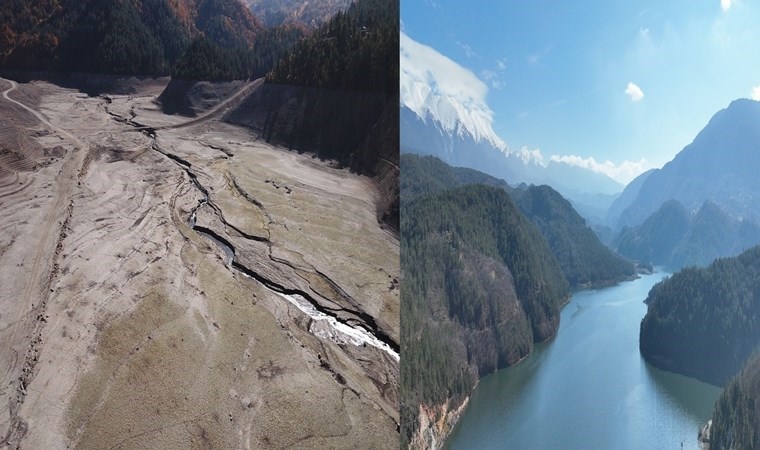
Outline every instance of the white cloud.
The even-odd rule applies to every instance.
[[[506,58],[494,60],[495,65],[495,69],[485,69],[481,71],[481,78],[487,82],[493,88],[499,90],[503,88],[505,84],[503,79],[502,74],[506,69]]]
[[[644,98],[644,94],[640,87],[633,83],[629,82],[625,91],[625,94],[629,96],[633,102],[637,102]]]
[[[604,174],[621,183],[626,184],[634,178],[646,170],[646,159],[642,158],[639,162],[624,161],[617,165],[612,162],[607,160],[602,163],[597,162],[593,157],[585,158],[574,155],[552,155],[550,158],[551,161],[577,166],[591,170],[595,172]]]
[[[469,44],[463,43],[456,41],[456,43],[465,53],[465,54],[468,58],[472,58],[475,57],[479,58],[479,56],[472,48]]]
[[[514,153],[523,160],[527,164],[532,164],[537,165],[546,166],[546,163],[542,154],[539,148],[532,149],[532,150],[525,146],[524,146],[518,151]]]
[[[402,31],[400,37],[400,102],[424,119],[431,118],[436,119],[446,130],[460,133],[467,132],[479,140],[484,139],[489,141],[499,148],[506,151],[507,147],[503,140],[497,136],[492,127],[494,114],[487,104],[488,85],[480,79],[471,71],[430,47],[415,41]]]
[[[481,72],[481,74],[483,79],[489,83],[490,83],[491,87],[495,89],[499,89],[503,88],[504,84],[498,73],[492,70],[486,69]]]
[[[727,11],[732,5],[732,0],[721,0],[720,2],[722,11]]]
[[[751,97],[751,99],[756,101],[760,101],[760,86],[756,86],[752,88]]]

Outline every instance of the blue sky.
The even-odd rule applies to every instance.
[[[492,111],[493,128],[511,149],[539,150],[545,160],[560,158],[607,173],[624,183],[645,169],[662,166],[694,138],[714,114],[735,99],[760,94],[760,5],[751,0],[599,1],[526,1],[401,0],[402,31],[412,40],[432,48],[469,70],[487,86],[484,101]]]

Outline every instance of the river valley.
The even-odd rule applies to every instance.
[[[652,286],[670,274],[660,272],[608,288],[577,292],[562,309],[560,330],[553,339],[537,346],[525,360],[515,366],[483,378],[471,396],[469,405],[449,437],[445,448],[620,449],[696,449],[698,428],[709,418],[720,388],[649,366],[640,355],[638,342],[639,326],[647,308],[643,301]]]

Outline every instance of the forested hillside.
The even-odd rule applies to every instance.
[[[722,385],[739,370],[746,359],[760,343],[760,247],[755,247],[736,257],[719,259],[706,268],[685,268],[652,288],[646,300],[648,311],[641,324],[640,337],[640,349],[643,356],[652,364],[663,369],[695,377],[713,384]]]
[[[118,74],[169,75],[186,79],[244,79],[253,75],[262,75],[271,68],[277,58],[303,34],[299,29],[284,27],[266,31],[245,5],[235,0],[7,0],[0,13],[0,68],[11,69]]]
[[[314,29],[326,22],[339,11],[344,10],[351,4],[351,0],[242,0],[267,27],[285,24],[296,25]]]
[[[378,187],[378,218],[394,230],[398,230],[398,154],[398,78],[399,4],[393,0],[358,0],[308,37],[301,39],[279,62],[267,78],[267,82],[224,118],[229,122],[249,127],[268,142],[302,152],[308,152],[374,178]]]
[[[195,38],[172,68],[171,73],[173,79],[188,80],[201,80],[214,81],[240,79],[257,78],[264,76],[275,64],[303,35],[302,29],[284,26],[261,31],[255,38],[250,48],[238,45],[230,47],[221,46],[206,36],[202,36]]]
[[[465,184],[485,184],[498,187],[508,192],[519,209],[539,230],[545,238],[572,288],[610,284],[635,276],[635,270],[632,263],[615,254],[602,244],[592,229],[586,226],[586,222],[574,209],[571,204],[556,191],[548,186],[528,186],[510,187],[505,181],[469,168],[454,168],[435,157],[406,154],[401,156],[403,168],[401,182],[402,195],[408,200]]]
[[[536,227],[521,215],[504,189],[481,185],[467,185],[403,203],[401,233],[402,293],[402,352],[401,383],[402,445],[406,446],[419,426],[419,404],[433,409],[448,401],[449,410],[455,408],[469,393],[478,377],[514,363],[530,352],[534,343],[552,336],[559,324],[559,307],[569,297],[569,286],[547,244]]]
[[[712,424],[710,436],[710,450],[755,449],[760,448],[760,353],[755,352],[747,361],[742,370],[729,382],[716,403],[712,418]]]
[[[522,192],[518,190],[513,195],[520,210],[536,225],[547,240],[563,271],[570,285],[575,288],[612,284],[634,276],[635,271],[633,264],[613,252],[601,243],[592,229],[587,226],[585,221],[573,208],[570,202],[549,186],[531,186]]]
[[[691,265],[706,266],[718,257],[733,256],[748,248],[760,243],[760,227],[748,219],[738,219],[730,216],[716,204],[706,201],[697,212],[691,214],[678,200],[669,200],[638,227],[631,228],[625,227],[616,238],[613,245],[620,254],[635,260],[676,269]]]
[[[668,266],[672,265],[672,253],[687,234],[691,220],[690,215],[678,200],[670,200],[664,204],[643,223],[639,226],[634,228],[624,228],[613,242],[613,247],[622,254],[634,260]]]
[[[400,184],[403,197],[405,201],[409,201],[459,186],[469,184],[482,184],[500,188],[511,194],[515,189],[503,180],[473,169],[460,167],[453,167],[434,156],[422,156],[414,154],[402,154],[400,157],[403,168],[401,175]]]
[[[399,34],[398,21],[399,11],[398,2],[394,0],[360,0],[353,3],[346,12],[340,12],[309,37],[301,40],[286,57],[279,61],[267,78],[270,83],[381,93],[398,96],[398,56]]]

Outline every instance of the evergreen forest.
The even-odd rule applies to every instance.
[[[738,373],[745,361],[760,343],[760,251],[760,247],[755,247],[735,257],[720,258],[705,268],[690,267],[683,269],[653,287],[646,300],[648,311],[641,324],[640,337],[640,349],[643,356],[652,364],[660,368],[694,377],[716,385],[725,385],[729,378]]]
[[[418,425],[419,406],[435,407],[449,401],[449,408],[456,408],[468,395],[479,377],[517,362],[531,351],[534,342],[540,342],[553,335],[558,327],[560,306],[569,296],[569,286],[547,243],[535,226],[520,213],[505,190],[496,187],[476,184],[456,187],[412,200],[402,199],[401,221],[402,309],[401,419],[402,446],[407,446]]]

